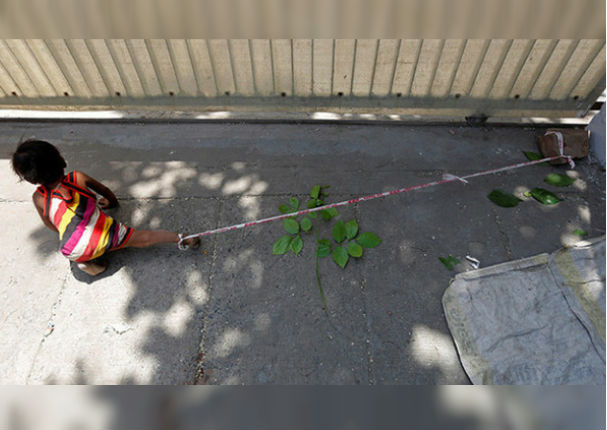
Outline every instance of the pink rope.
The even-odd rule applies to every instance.
[[[190,238],[201,237],[236,230],[280,220],[332,208],[349,205],[361,202],[408,192],[456,181],[461,181],[465,183],[467,179],[516,169],[529,166],[562,158],[567,158],[570,165],[573,163],[571,157],[563,154],[563,147],[561,143],[559,146],[560,155],[544,158],[539,160],[523,162],[500,168],[488,170],[461,177],[445,174],[441,180],[431,182],[407,187],[382,193],[378,193],[330,204],[323,206],[257,220],[220,228],[190,235],[182,238],[179,243]]]
[[[563,155],[564,153],[564,140],[563,136],[561,132],[553,131],[547,131],[546,130],[545,135],[555,135],[557,139],[559,154]],[[575,163],[573,161],[571,157],[567,157],[567,162],[568,160],[569,165],[572,169],[575,167]]]

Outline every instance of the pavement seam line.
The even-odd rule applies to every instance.
[[[213,248],[207,281],[208,287],[208,299],[203,308],[203,323],[200,332],[200,337],[196,364],[194,378],[194,385],[199,385],[204,380],[205,376],[203,364],[205,360],[205,344],[206,332],[208,321],[208,314],[212,297],[214,276],[217,254],[218,237],[216,234],[213,241]],[[218,209],[215,223],[217,228],[219,225],[223,211],[224,200],[219,200],[219,207]]]
[[[362,296],[363,308],[365,323],[365,341],[364,341],[367,358],[367,369],[368,385],[376,385],[373,367],[374,362],[370,343],[371,333],[369,322],[367,306],[367,301],[366,288],[367,282],[362,270],[359,271],[361,278],[360,287]],[[356,204],[354,207],[355,217],[358,223],[361,224],[360,205]]]
[[[51,307],[51,311],[50,316],[47,322],[47,327],[51,326],[54,327],[53,319],[56,315],[56,310],[57,306],[61,303],[62,297],[66,287],[70,271],[68,270],[64,279],[56,300]],[[40,341],[32,362],[30,369],[26,378],[26,384],[29,385],[30,379],[35,366],[36,362],[41,351],[43,345],[46,339],[52,332],[47,335],[43,335]]]
[[[502,237],[504,248],[508,256],[509,260],[513,260],[514,259],[512,251],[509,244],[509,239],[507,235],[503,229],[499,216],[496,212],[492,207],[492,211],[494,215],[495,222]]]
[[[371,332],[369,323],[369,319],[367,309],[366,280],[364,277],[363,277],[360,283],[360,287],[363,298],[364,312],[366,333],[365,334],[365,350],[367,358],[367,369],[368,385],[376,385],[373,366],[374,361],[371,346]]]

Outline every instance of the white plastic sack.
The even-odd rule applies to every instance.
[[[535,384],[554,385],[573,384],[588,385],[605,384],[605,236],[571,248],[469,272],[458,274],[443,296],[443,308],[463,366],[473,384]]]

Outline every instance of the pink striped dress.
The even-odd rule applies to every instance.
[[[59,231],[61,253],[70,260],[79,262],[88,261],[98,257],[108,251],[112,251],[123,247],[128,241],[133,232],[133,229],[113,219],[98,208],[96,196],[92,192],[77,185],[76,178],[77,172],[71,172],[62,179],[61,184],[69,193],[69,198],[65,198],[61,193],[44,186],[38,187],[37,192],[44,196],[44,214]]]

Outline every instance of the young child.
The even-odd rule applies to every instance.
[[[118,200],[112,191],[101,183],[80,171],[74,171],[65,175],[66,162],[55,146],[45,141],[31,139],[20,143],[12,157],[12,168],[21,179],[39,186],[33,194],[33,202],[44,224],[50,229],[59,233],[60,247],[62,254],[72,261],[77,262],[77,267],[90,275],[95,276],[103,272],[108,265],[94,260],[108,252],[125,247],[146,247],[162,243],[177,243],[180,249],[197,248],[200,244],[200,238],[181,240],[182,235],[167,231],[135,230],[115,220],[100,210],[118,207]],[[96,194],[103,196],[98,199]]]

